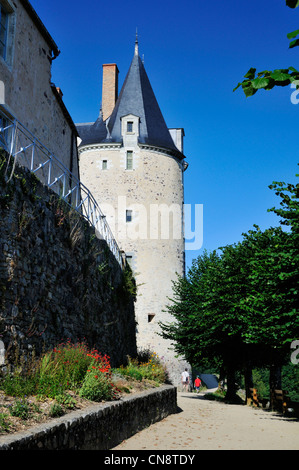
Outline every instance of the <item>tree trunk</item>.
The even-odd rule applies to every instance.
[[[269,379],[270,391],[270,405],[272,410],[274,408],[274,404],[273,399],[274,395],[273,394],[274,390],[281,390],[282,385],[281,380],[281,366],[274,364],[270,366],[270,375]]]
[[[270,366],[270,388],[271,390],[278,389],[280,390],[282,386],[281,383],[281,366],[277,365],[273,364],[275,365]]]
[[[237,399],[237,389],[236,384],[235,369],[234,367],[230,365],[227,369],[227,390],[225,398],[229,401],[234,403]]]
[[[226,377],[225,368],[222,366],[221,365],[220,371],[219,382],[218,389],[224,391],[225,381]]]
[[[253,383],[252,368],[249,366],[245,366],[245,370],[244,374],[245,382],[246,400],[246,404],[250,404],[249,402],[251,397],[250,390],[250,388],[253,388]]]

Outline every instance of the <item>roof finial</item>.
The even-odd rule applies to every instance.
[[[137,26],[136,28],[136,33],[135,48],[135,55],[139,55],[138,39],[138,35]]]

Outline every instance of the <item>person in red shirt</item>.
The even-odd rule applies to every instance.
[[[199,393],[199,390],[201,385],[201,381],[199,377],[200,376],[197,376],[194,382],[195,390],[196,388],[196,393]]]

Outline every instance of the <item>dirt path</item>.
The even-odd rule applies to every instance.
[[[168,417],[162,421],[154,424],[148,428],[133,436],[119,445],[112,450],[299,450],[299,421],[282,417],[276,413],[241,405],[230,405],[204,399],[201,394],[178,392],[178,406],[181,410],[176,414]]]

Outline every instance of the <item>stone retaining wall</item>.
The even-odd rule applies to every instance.
[[[177,412],[177,388],[166,384],[157,389],[142,392],[133,396],[127,396],[116,402],[94,405],[82,411],[69,413],[66,417],[55,419],[45,425],[37,426],[28,431],[10,436],[0,438],[0,450],[110,450],[129,437],[154,423],[163,419],[169,415]]]
[[[127,271],[123,272],[104,240],[98,239],[95,233],[86,220],[62,201],[56,194],[41,183],[27,169],[17,166],[9,183],[5,182],[6,161],[4,155],[0,156],[0,336],[5,349],[5,362],[11,364],[17,355],[27,357],[33,352],[37,355],[55,346],[61,341],[86,341],[89,347],[95,347],[98,351],[111,357],[111,366],[116,367],[126,362],[127,355],[134,357],[136,353],[136,330],[133,289],[134,282]],[[6,175],[12,174],[11,166]]]

